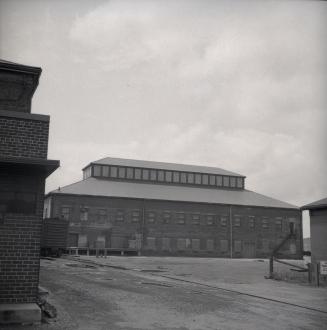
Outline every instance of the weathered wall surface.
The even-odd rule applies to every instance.
[[[22,114],[10,115],[9,112],[0,111],[0,155],[3,157],[41,158],[47,158],[48,141],[49,121],[47,116],[33,115],[29,114],[24,116]],[[23,118],[29,116],[29,119]]]
[[[2,166],[0,169],[0,181],[1,193],[17,191],[35,194],[35,204],[33,213],[29,214],[4,212],[0,212],[1,216],[0,225],[0,303],[12,303],[35,302],[37,293],[39,272],[39,262],[40,238],[42,218],[44,189],[44,179],[37,176],[33,177],[19,173],[13,173],[12,170],[6,169]]]
[[[316,261],[327,260],[327,209],[318,209],[316,210],[310,210],[310,219],[311,241],[311,248],[312,258]]]

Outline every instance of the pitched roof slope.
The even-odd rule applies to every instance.
[[[50,192],[49,194],[72,194],[97,196],[116,197],[146,199],[173,201],[195,202],[217,204],[227,204],[247,206],[255,206],[279,208],[285,208],[298,209],[298,207],[254,192],[247,190],[226,190],[202,188],[193,188],[181,186],[153,184],[137,183],[113,181],[98,179],[91,177],[86,179]]]
[[[148,168],[160,169],[167,170],[172,170],[189,172],[208,173],[210,174],[225,175],[244,177],[243,175],[225,170],[220,168],[191,165],[171,163],[150,161],[129,159],[115,158],[108,157],[92,162],[92,164],[110,165],[135,167]]]
[[[322,198],[324,199],[321,199],[317,201],[313,202],[309,204],[307,204],[301,207],[302,210],[307,210],[321,208],[327,207],[327,198]]]

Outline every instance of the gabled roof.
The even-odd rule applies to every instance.
[[[230,190],[203,188],[168,185],[113,181],[98,179],[90,176],[89,178],[53,191],[48,194],[66,194],[81,195],[115,197],[144,199],[191,202],[218,204],[226,204],[248,206],[254,206],[276,208],[298,209],[298,207],[254,192],[247,190]]]
[[[150,161],[129,159],[115,158],[108,157],[92,162],[91,164],[111,165],[122,166],[135,167],[157,169],[170,170],[190,172],[203,173],[221,175],[227,175],[231,176],[246,177],[242,175],[234,172],[232,172],[219,168],[213,167],[209,167],[193,165],[180,164],[163,162]]]
[[[309,204],[307,204],[301,207],[302,210],[309,210],[323,208],[327,208],[327,198],[324,198],[317,201],[313,202]]]

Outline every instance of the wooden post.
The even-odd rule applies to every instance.
[[[272,278],[273,278],[273,256],[271,256],[269,262],[269,277]]]
[[[311,283],[312,283],[312,264],[310,263],[307,264],[308,270],[308,282]]]

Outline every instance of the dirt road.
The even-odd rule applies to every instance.
[[[59,259],[53,261],[43,260],[41,264],[41,285],[50,291],[50,300],[56,307],[59,315],[56,321],[38,326],[28,327],[27,329],[71,330],[78,329],[82,330],[143,329],[200,329],[320,329],[326,329],[327,321],[327,314],[312,311],[296,307],[223,291],[208,287],[161,277],[159,272],[155,273],[143,272],[83,264],[71,260]]]

